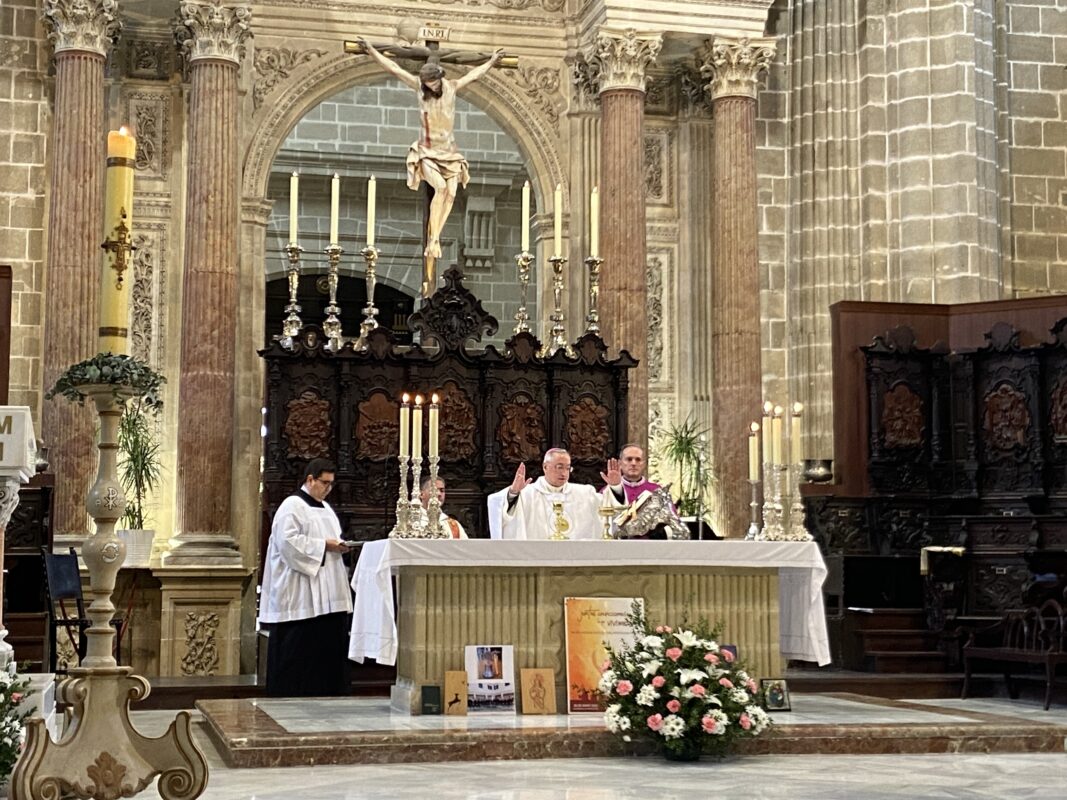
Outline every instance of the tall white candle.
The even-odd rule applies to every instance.
[[[793,413],[791,419],[790,441],[791,451],[791,463],[796,464],[800,464],[802,460],[801,443],[801,418],[803,410],[803,405],[799,402],[795,402],[793,406]]]
[[[529,232],[530,224],[530,184],[528,180],[524,182],[522,191],[521,234],[521,252],[529,252],[530,240]]]
[[[333,245],[338,243],[339,192],[339,176],[334,173],[331,183],[331,203],[329,244]]]
[[[771,420],[774,406],[772,402],[768,400],[764,403],[762,421],[762,432],[763,436],[762,443],[762,448],[763,462],[769,464],[772,460]]]
[[[421,395],[416,395],[415,400],[415,405],[412,416],[412,459],[416,462],[421,462],[422,454],[422,436],[423,412],[422,405],[423,399]]]
[[[367,202],[367,247],[374,246],[375,240],[376,200],[376,180],[373,175],[368,179]]]
[[[595,258],[599,257],[599,229],[600,201],[598,187],[594,186],[592,190],[590,201],[590,253],[591,257]]]
[[[554,194],[554,256],[559,257],[562,252],[562,188],[561,184],[557,184]]]
[[[772,421],[772,463],[777,465],[782,464],[783,451],[782,450],[782,416],[785,410],[780,406],[775,406]]]
[[[404,458],[410,455],[409,451],[410,441],[410,396],[406,392],[402,397],[402,402],[400,406],[399,427],[400,425],[400,457]]]
[[[299,177],[298,173],[294,171],[291,176],[290,181],[290,200],[289,223],[289,242],[293,245],[297,245],[298,235],[298,207]]]
[[[760,427],[759,423],[753,422],[750,427],[749,442],[749,480],[754,482],[759,480],[760,473],[759,433]]]
[[[431,401],[428,414],[429,436],[429,456],[432,458],[439,455],[439,397],[435,392],[431,397]]]

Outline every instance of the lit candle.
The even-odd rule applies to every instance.
[[[590,256],[596,259],[599,255],[599,221],[600,201],[598,187],[594,186],[592,190],[590,201]]]
[[[406,393],[402,397],[399,422],[400,428],[400,457],[403,458],[410,456],[409,448],[410,442],[410,395]]]
[[[340,182],[338,174],[334,174],[331,183],[331,203],[329,244],[334,245],[338,243],[339,192],[339,186]]]
[[[782,416],[785,410],[780,406],[775,406],[773,411],[772,426],[772,463],[777,465],[782,463],[782,432]]]
[[[100,351],[127,355],[129,318],[128,303],[130,285],[133,281],[132,254],[128,248],[132,241],[133,186],[136,161],[136,139],[123,127],[116,131],[109,131],[107,138],[106,184],[103,241],[121,245],[105,251],[102,262],[98,336]],[[125,269],[115,269],[124,262]]]
[[[801,418],[803,409],[803,405],[799,402],[794,402],[792,411],[790,439],[791,441],[791,463],[796,464],[801,464]]]
[[[529,236],[530,218],[530,184],[528,180],[524,182],[522,193],[521,232],[521,252],[529,252],[530,240]]]
[[[562,188],[561,184],[557,184],[554,194],[554,256],[559,257],[562,251]]]
[[[291,176],[290,181],[290,200],[289,223],[289,244],[296,246],[298,239],[298,205],[299,177],[298,173],[294,171]]]
[[[431,458],[439,456],[439,396],[435,392],[431,397],[431,401],[428,414],[429,436],[429,455]]]
[[[759,480],[760,472],[760,467],[759,460],[760,456],[759,447],[759,435],[760,427],[759,423],[752,422],[750,427],[751,429],[749,436],[749,480],[755,482]]]
[[[423,399],[421,395],[416,395],[415,400],[415,405],[412,417],[412,459],[416,462],[421,462],[422,454],[422,434],[423,412],[422,407]]]
[[[762,451],[763,459],[763,463],[767,464],[771,463],[772,454],[771,450],[772,446],[771,437],[771,420],[774,406],[772,402],[768,400],[764,403],[762,420],[763,442]]]
[[[376,205],[376,180],[373,175],[368,179],[367,200],[367,246],[370,247],[374,246],[375,240]]]

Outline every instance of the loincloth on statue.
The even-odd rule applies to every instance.
[[[423,178],[423,169],[429,169],[438,174],[446,181],[454,179],[465,188],[470,181],[468,161],[459,151],[447,151],[426,147],[417,141],[410,146],[406,159],[407,173],[407,182],[410,189],[417,190]]]

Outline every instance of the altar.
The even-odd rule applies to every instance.
[[[826,568],[816,543],[727,541],[527,541],[386,539],[365,544],[352,580],[355,602],[349,656],[358,663],[369,657],[382,664],[397,664],[397,683],[393,691],[393,707],[417,713],[422,685],[442,685],[446,670],[463,670],[464,646],[476,644],[513,645],[517,678],[521,668],[542,667],[554,670],[558,707],[565,708],[566,669],[563,606],[564,597],[602,596],[643,597],[650,622],[676,625],[685,617],[723,624],[723,643],[736,644],[753,677],[780,677],[788,658],[828,665],[830,658],[822,592]],[[394,596],[393,576],[400,598]]]

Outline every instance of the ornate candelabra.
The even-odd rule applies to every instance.
[[[584,259],[589,272],[589,286],[590,308],[586,317],[587,325],[586,332],[600,334],[598,302],[599,298],[599,285],[601,266],[604,260],[598,257],[591,256]]]
[[[431,480],[431,491],[426,511],[428,519],[426,529],[426,538],[451,538],[451,533],[443,529],[440,523],[441,507],[437,487],[439,456],[430,456],[428,460],[429,464],[429,473]]]
[[[542,347],[538,354],[541,358],[547,358],[562,350],[567,357],[575,358],[575,351],[567,340],[562,307],[563,277],[563,269],[568,260],[564,256],[556,255],[549,259],[553,269],[554,311],[550,318],[553,323],[551,330],[551,341]]]
[[[328,273],[329,303],[325,310],[326,316],[323,327],[324,333],[327,340],[326,347],[333,352],[338,352],[343,345],[341,322],[339,316],[341,310],[337,304],[336,299],[338,284],[338,270],[340,258],[344,250],[338,244],[332,243],[324,251],[328,258]]]
[[[518,269],[520,292],[520,305],[515,316],[516,324],[514,334],[530,331],[529,318],[527,307],[527,297],[530,274],[530,268],[533,258],[531,253],[525,250],[515,256]]]
[[[289,295],[289,301],[285,309],[286,315],[283,324],[280,340],[284,347],[291,349],[294,341],[299,334],[303,324],[299,314],[302,309],[297,301],[300,274],[301,270],[301,254],[304,249],[294,242],[290,242],[285,249],[288,259],[288,267],[287,272]]]
[[[405,454],[399,455],[400,485],[398,499],[396,505],[396,524],[389,534],[389,538],[408,538],[410,534],[409,527],[409,510],[407,486],[409,457]]]
[[[419,496],[420,491],[421,463],[421,457],[412,459],[412,484],[408,504],[408,538],[426,538],[426,533],[428,521],[426,510],[422,507]]]
[[[762,540],[781,541],[784,537],[785,531],[783,525],[783,509],[781,493],[781,477],[782,465],[767,463],[764,467],[764,493],[763,514],[764,526],[758,538]]]
[[[563,502],[559,500],[554,500],[552,506],[554,515],[553,526],[553,532],[549,538],[556,541],[569,539],[567,533],[570,528],[570,524],[563,514],[564,508]]]
[[[790,481],[791,485],[792,502],[790,507],[788,540],[793,541],[811,541],[814,537],[806,530],[804,508],[800,493],[800,485],[802,474],[802,464],[794,464],[789,468],[792,480]]]
[[[372,330],[379,326],[376,318],[378,311],[374,304],[374,296],[376,285],[376,265],[379,255],[379,250],[370,244],[360,251],[365,260],[366,292],[367,304],[362,311],[364,318],[360,326],[360,335],[356,345],[356,349],[367,349],[367,338]]]
[[[745,539],[750,541],[758,538],[760,532],[759,519],[760,505],[758,499],[759,480],[749,480],[751,496],[750,507],[751,521]]]

